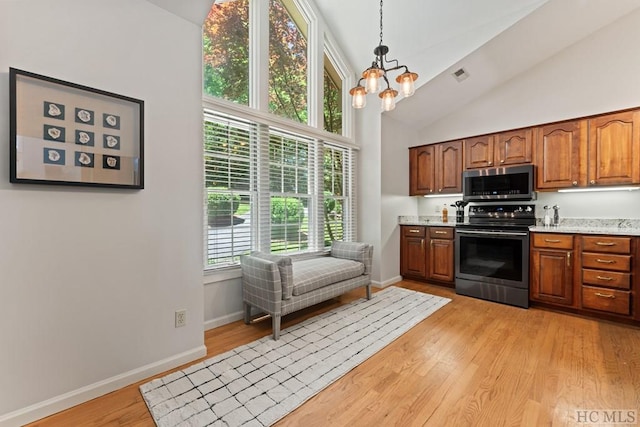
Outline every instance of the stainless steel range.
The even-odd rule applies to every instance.
[[[501,204],[490,204],[469,207],[469,223],[456,224],[455,265],[455,285],[456,293],[526,308],[529,306],[529,232],[528,227],[535,224],[535,206],[530,204],[505,205]]]

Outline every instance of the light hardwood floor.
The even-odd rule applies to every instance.
[[[634,410],[640,413],[640,328],[533,308],[526,310],[457,295],[450,289],[404,280],[398,286],[448,297],[453,301],[435,313],[280,421],[277,426],[496,426],[560,426],[581,425],[578,410]],[[30,426],[154,426],[138,388],[140,382],[37,422]],[[247,326],[240,321],[204,333],[209,357],[270,334],[270,320]],[[363,296],[364,290],[356,290],[340,298],[284,318],[283,328],[314,315]]]

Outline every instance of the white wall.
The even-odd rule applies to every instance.
[[[386,285],[402,280],[399,273],[400,257],[400,235],[398,221],[398,215],[417,215],[417,198],[408,197],[409,183],[409,156],[408,147],[419,144],[416,131],[405,125],[383,114],[381,131],[383,143],[381,149],[381,221],[380,226],[381,234],[379,250],[381,254],[380,263],[380,283]]]
[[[420,139],[422,144],[528,126],[640,106],[640,56],[634,54],[640,41],[640,9],[586,38],[457,111],[420,131]],[[543,216],[542,205],[559,203],[561,217],[586,218],[640,218],[640,195],[636,192],[616,192],[610,193],[567,194],[559,193],[538,193],[538,199],[535,203],[538,208],[537,216]],[[433,215],[437,201],[422,198],[419,202],[419,214],[424,215]]]
[[[0,2],[0,145],[0,265],[0,426],[24,423],[204,354],[203,340],[201,122],[201,28],[142,0],[25,0]],[[145,190],[136,191],[19,184],[9,184],[9,80],[9,66],[145,100]],[[187,309],[187,327],[174,329],[174,310]]]
[[[381,191],[381,119],[380,110],[374,105],[370,105],[363,109],[356,111],[356,139],[362,148],[358,153],[358,175],[357,180],[358,192],[357,196],[358,208],[358,228],[357,239],[374,245],[372,269],[372,280],[379,284],[381,280],[380,262],[381,258]]]

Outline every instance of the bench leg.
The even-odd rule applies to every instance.
[[[248,303],[244,302],[243,303],[244,319],[244,323],[248,325],[249,323],[250,325],[251,317],[251,307]]]
[[[272,315],[272,320],[273,338],[274,340],[278,340],[280,335],[281,319],[281,315],[274,315],[276,314]]]
[[[366,286],[366,296],[367,300],[370,300],[371,298],[371,284],[370,284]]]

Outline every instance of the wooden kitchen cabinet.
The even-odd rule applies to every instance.
[[[417,278],[422,279],[426,278],[427,266],[426,261],[427,257],[426,232],[426,227],[422,226],[401,226],[401,235],[400,272],[403,277]]]
[[[588,310],[592,310],[609,314],[628,316],[632,314],[632,303],[633,276],[631,268],[633,261],[632,249],[634,245],[634,239],[630,237],[608,236],[585,236],[581,237],[582,280],[581,287],[581,308]]]
[[[429,263],[429,267],[427,271],[427,277],[432,280],[454,283],[455,270],[454,259],[454,229],[451,227],[429,227],[429,238],[430,236],[428,255]]]
[[[599,116],[589,120],[589,144],[588,185],[606,185],[635,184],[640,183],[640,110],[629,111]]]
[[[490,135],[486,135],[470,138],[464,140],[465,160],[465,170],[489,167],[495,167],[511,165],[527,164],[532,162],[533,132],[532,128],[527,128]]]
[[[410,195],[421,195],[440,194],[461,193],[462,187],[463,148],[461,140],[410,148]]]
[[[484,135],[473,138],[464,139],[465,163],[465,170],[490,167],[494,164],[494,135]]]
[[[573,283],[574,273],[574,236],[566,234],[540,233],[531,233],[531,246],[530,287],[530,300],[564,306],[576,307],[576,301]]]
[[[499,133],[494,138],[495,149],[494,147],[496,166],[500,166],[524,164],[528,164],[532,162],[533,132],[532,128],[522,129]]]
[[[410,195],[427,195],[432,194],[437,191],[435,179],[435,145],[427,145],[418,147],[410,148]]]
[[[407,278],[440,282],[450,285],[454,283],[455,268],[454,263],[454,227],[434,227],[401,225],[400,272],[402,276]]]
[[[536,189],[554,189],[586,186],[587,152],[587,135],[588,125],[586,120],[577,120],[541,126],[535,129],[535,139],[537,171]]]
[[[535,162],[538,167],[536,188],[541,190],[608,185],[640,184],[640,109],[597,116],[587,119],[556,123],[537,127],[535,131],[535,141],[536,151]]]

